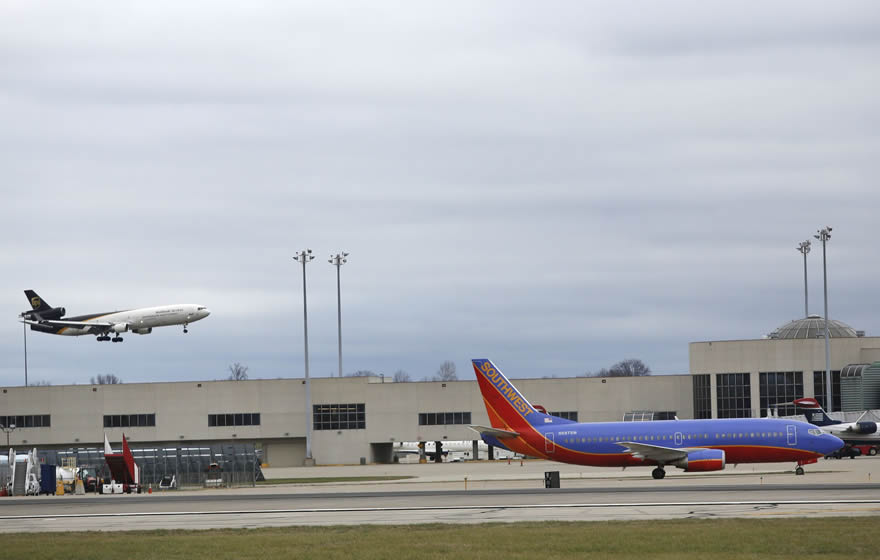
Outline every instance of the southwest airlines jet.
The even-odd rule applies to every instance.
[[[803,466],[842,447],[841,439],[805,422],[777,419],[722,419],[589,423],[579,423],[540,412],[528,402],[499,369],[486,359],[472,360],[491,426],[471,426],[487,444],[504,448],[524,455],[573,464],[620,467],[652,465],[654,479],[664,479],[666,466],[671,465],[689,472],[722,470],[727,463],[797,462],[796,474],[804,474]]]
[[[60,335],[77,336],[91,334],[96,336],[96,340],[119,342],[124,340],[119,334],[128,331],[143,335],[150,334],[153,328],[174,325],[182,325],[184,334],[188,332],[187,328],[188,324],[207,317],[210,313],[207,307],[195,304],[180,304],[92,314],[63,318],[66,312],[64,307],[53,308],[32,290],[24,290],[33,310],[21,314],[22,322],[30,325],[31,330]]]

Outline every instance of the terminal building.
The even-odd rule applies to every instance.
[[[120,442],[124,433],[132,447],[194,447],[237,443],[252,444],[262,451],[262,462],[272,467],[300,466],[306,458],[307,417],[304,379],[237,380],[0,388],[0,424],[17,427],[7,434],[12,447],[50,449],[102,447],[105,433],[112,442]],[[690,374],[621,378],[514,379],[518,388],[533,404],[541,405],[552,414],[583,422],[634,419],[756,417],[765,415],[770,405],[812,395],[824,404],[824,322],[813,316],[783,325],[768,336],[753,340],[694,342],[689,347]],[[312,456],[316,464],[354,464],[365,462],[392,462],[394,445],[400,442],[474,440],[475,433],[466,426],[489,423],[476,380],[392,383],[380,377],[312,378],[311,437]],[[880,396],[880,337],[869,337],[838,321],[831,321],[832,408],[867,406]]]

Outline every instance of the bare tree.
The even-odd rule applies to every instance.
[[[442,363],[432,379],[434,381],[453,381],[457,380],[456,367],[454,362],[447,360]]]
[[[354,372],[346,374],[345,377],[368,377],[372,376],[377,377],[380,375],[370,370],[358,370]]]
[[[405,371],[401,369],[395,372],[393,378],[393,382],[411,382],[412,380],[410,375]]]
[[[50,386],[53,384],[49,381],[45,380],[40,380],[33,382],[29,383],[30,386]]]
[[[114,374],[100,374],[96,377],[92,377],[90,381],[94,385],[117,384],[121,384],[124,382]]]
[[[622,377],[647,376],[651,374],[650,368],[639,359],[625,359],[613,365],[609,368],[603,368],[597,372],[587,372],[586,377]]]
[[[236,381],[248,379],[248,367],[242,365],[238,362],[235,363],[227,367],[230,373],[228,380],[236,380]]]

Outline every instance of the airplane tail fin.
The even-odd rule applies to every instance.
[[[54,309],[33,290],[24,290],[25,295],[28,299],[33,311],[38,313]]]
[[[570,423],[570,421],[540,412],[532,405],[526,399],[494,364],[489,359],[473,359],[472,362],[490,421],[492,427],[501,430],[517,432],[526,427],[537,427],[547,423]]]
[[[816,399],[812,398],[801,398],[793,401],[791,404],[795,405],[798,409],[803,411],[809,423],[818,426],[827,426],[841,423],[842,422],[830,418]]]

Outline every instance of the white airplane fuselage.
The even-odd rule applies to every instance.
[[[85,323],[93,322],[98,323],[113,323],[114,327],[109,330],[118,333],[130,331],[140,334],[148,334],[151,328],[178,325],[185,325],[203,319],[211,313],[206,307],[195,304],[175,304],[168,305],[120,311],[79,319]],[[89,334],[94,334],[94,329],[90,328],[63,327],[56,334],[71,336],[79,336]],[[68,318],[74,320],[78,318]]]

